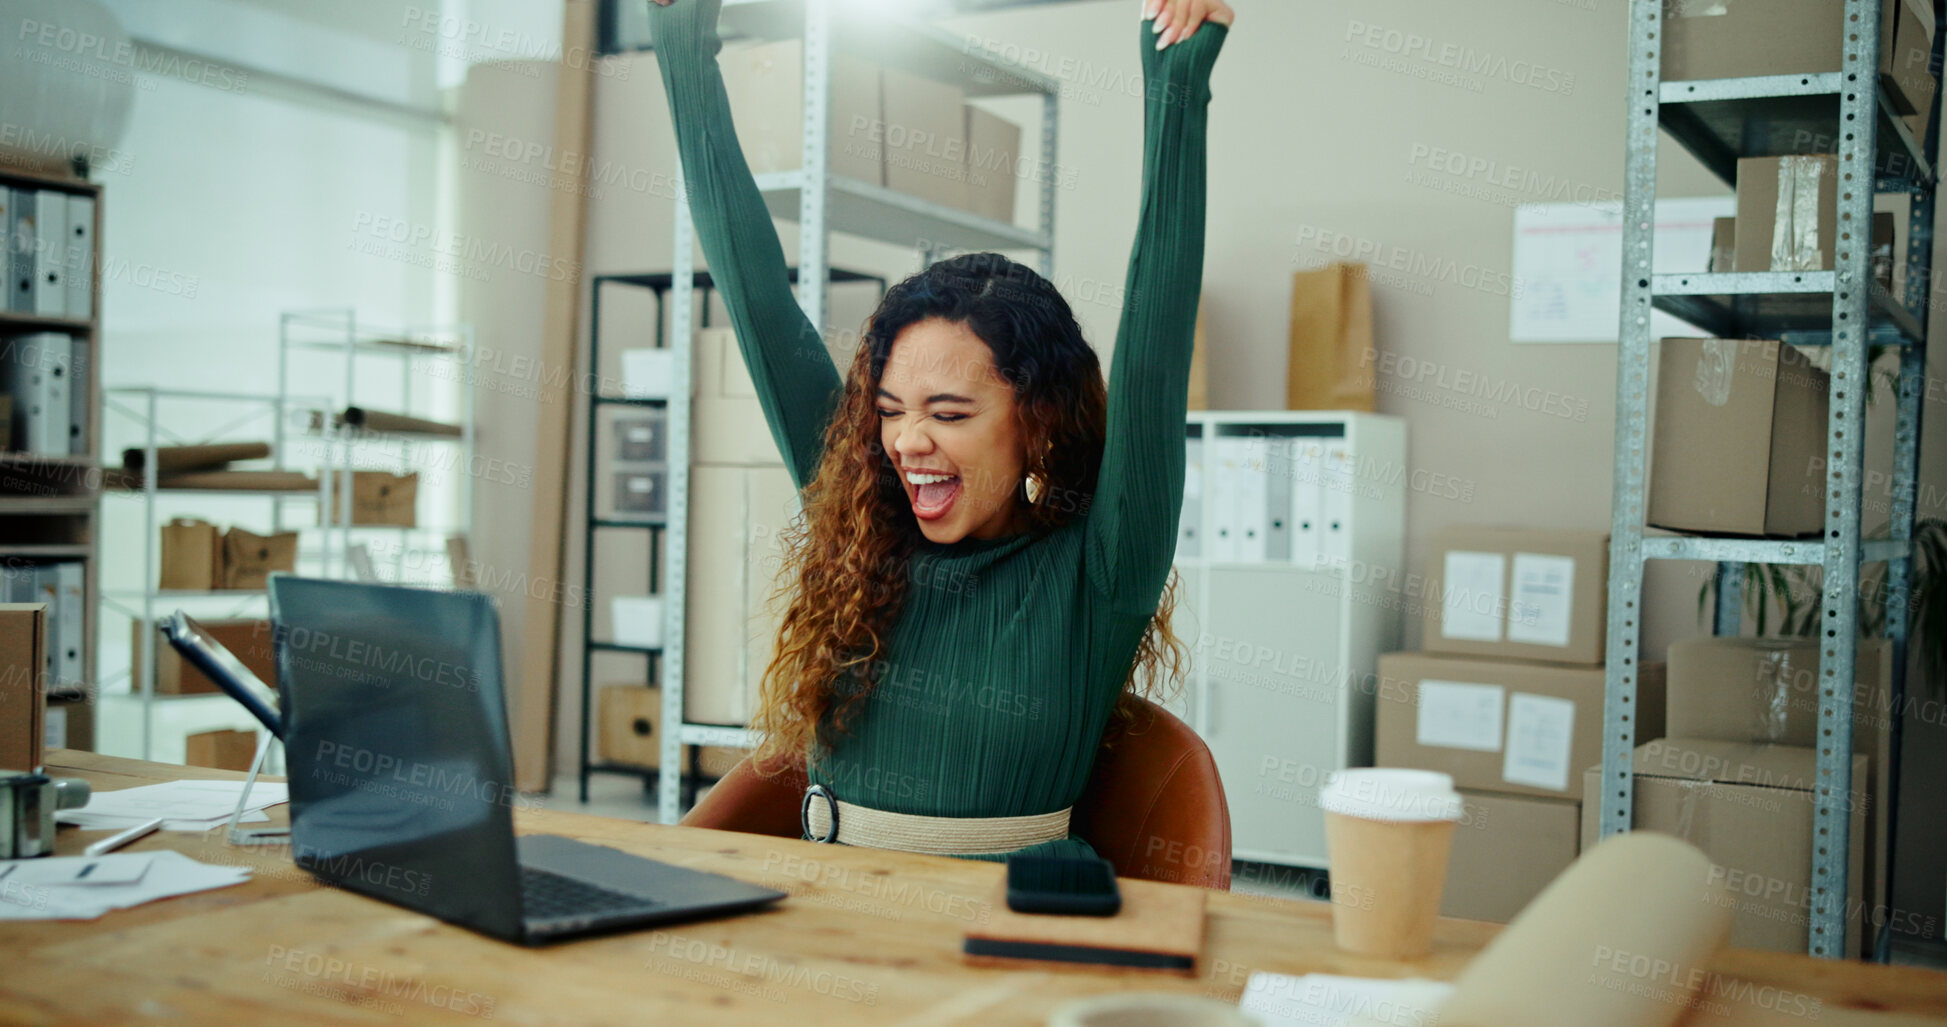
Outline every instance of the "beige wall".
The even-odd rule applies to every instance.
[[[1439,147],[1526,171],[1579,197],[1621,192],[1625,0],[1504,0],[1437,5],[1413,0],[1236,0],[1242,22],[1227,44],[1213,81],[1207,254],[1204,281],[1213,408],[1282,408],[1290,273],[1334,259],[1327,233],[1340,233],[1380,254],[1474,269],[1492,279],[1511,270],[1512,205],[1566,197],[1429,171],[1414,156]],[[1484,523],[1604,530],[1609,519],[1616,348],[1610,344],[1516,345],[1507,339],[1508,300],[1503,290],[1466,288],[1447,277],[1401,272],[1373,283],[1378,349],[1495,384],[1531,385],[1564,394],[1587,418],[1562,418],[1513,406],[1455,409],[1461,394],[1434,389],[1408,396],[1401,378],[1381,374],[1379,408],[1409,423],[1409,467],[1457,478],[1467,492],[1462,500],[1409,491],[1407,560],[1417,568],[1431,534],[1447,524]],[[1138,197],[1141,117],[1134,0],[1096,0],[959,18],[950,26],[990,44],[1034,51],[1028,63],[1063,81],[1055,276],[1099,350],[1110,352]],[[671,200],[656,188],[674,169],[667,115],[650,57],[631,57],[597,88],[594,157],[648,184],[644,191],[616,185],[590,200],[589,273],[667,268]],[[1673,638],[1697,632],[1698,567],[1654,567],[1646,588],[1645,653],[1654,657]],[[1921,516],[1945,516],[1942,388],[1935,384],[1928,405]],[[1439,66],[1386,51],[1386,30],[1413,34],[1432,53],[1464,51],[1489,71],[1451,81],[1420,77]],[[1658,178],[1663,196],[1720,195],[1729,191],[1673,146],[1666,146]],[[839,240],[833,259],[898,275],[917,267],[913,255],[895,248]],[[1884,468],[1891,454],[1885,404],[1876,406],[1868,457]],[[573,694],[563,693],[561,767],[572,765]],[[1001,102],[995,108],[1031,122],[1033,104]],[[564,645],[564,683],[579,669],[571,642]],[[1531,64],[1554,90],[1520,84]],[[1380,46],[1366,46],[1366,27],[1378,28]],[[855,329],[862,309],[835,320]],[[1408,623],[1404,638],[1417,646],[1419,625]],[[787,253],[795,255],[795,234],[785,225]]]

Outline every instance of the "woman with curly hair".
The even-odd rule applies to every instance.
[[[651,25],[698,235],[772,432],[802,498],[805,518],[788,535],[778,653],[763,677],[757,767],[803,764],[811,785],[810,830],[817,839],[996,860],[1013,853],[1089,855],[1067,824],[1120,700],[1178,676],[1184,649],[1170,631],[1172,567],[1185,473],[1183,428],[1203,251],[1207,82],[1233,14],[1221,0],[1144,0],[1141,47],[1145,89],[1143,196],[1109,386],[1066,301],[1039,273],[994,253],[971,254],[938,262],[887,290],[843,379],[792,294],[783,253],[735,137],[717,61],[719,0],[655,0]]]

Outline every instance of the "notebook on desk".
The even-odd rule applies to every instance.
[[[1200,888],[1121,878],[1117,883],[1122,896],[1122,910],[1114,916],[1070,916],[1018,913],[1007,906],[1004,880],[992,897],[993,914],[987,923],[966,932],[962,950],[971,963],[1008,965],[1064,963],[1155,969],[1193,975],[1203,938],[1206,891]]]

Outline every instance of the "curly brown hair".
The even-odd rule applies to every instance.
[[[877,394],[893,342],[906,327],[932,317],[965,325],[993,351],[991,372],[1012,386],[1029,470],[1012,497],[1027,508],[1030,531],[1043,535],[1085,513],[1102,462],[1108,399],[1100,364],[1065,300],[1041,274],[998,254],[980,252],[940,261],[890,288],[868,322],[823,441],[823,453],[815,476],[802,492],[803,515],[780,535],[785,553],[772,603],[787,599],[773,659],[762,676],[760,704],[752,725],[763,738],[752,765],[775,772],[820,750],[830,751],[873,688],[872,671],[886,660],[885,646],[906,596],[908,562],[922,537],[895,469],[881,445]],[[1162,702],[1179,691],[1189,652],[1170,627],[1179,580],[1173,571],[1132,663],[1108,733],[1127,729],[1139,715],[1138,696]]]

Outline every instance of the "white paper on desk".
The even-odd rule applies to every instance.
[[[226,822],[235,808],[245,783],[240,781],[181,780],[93,794],[83,809],[57,811],[57,822],[92,829],[128,828],[158,817],[164,818],[163,830],[202,831]],[[251,790],[247,809],[254,811],[288,801],[288,786],[282,782],[256,782]],[[244,820],[253,822],[268,819],[263,814],[246,814]]]
[[[1313,974],[1301,976],[1253,972],[1238,1007],[1262,1018],[1266,1027],[1335,1027],[1360,1017],[1387,1024],[1429,1024],[1437,1022],[1437,1009],[1453,991],[1451,984],[1423,979],[1384,980]]]
[[[0,881],[19,886],[81,886],[88,887],[134,883],[143,877],[152,861],[154,852],[118,853],[92,857],[46,857],[0,861]]]
[[[98,857],[44,857],[36,859],[0,862],[0,920],[94,919],[112,910],[139,905],[169,897],[214,889],[244,882],[252,875],[248,868],[204,864],[173,850],[115,854]],[[146,860],[146,869],[138,880],[117,884],[33,883],[51,878],[73,880],[78,864]]]

